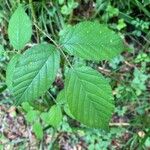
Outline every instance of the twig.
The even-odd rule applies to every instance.
[[[142,35],[141,36],[144,40],[150,44],[150,40],[149,40],[145,37]]]
[[[127,65],[132,68],[134,68],[136,67],[132,64],[131,64],[126,61],[124,61],[126,65]]]
[[[104,72],[105,73],[110,73],[111,71],[107,69],[100,67],[98,67],[99,70]]]
[[[121,122],[117,123],[109,123],[109,126],[130,126],[130,124],[128,123]]]
[[[57,102],[55,98],[53,96],[48,90],[47,92],[54,102],[57,104]]]
[[[73,69],[73,68],[70,62],[65,54],[61,48],[61,46],[56,43],[50,36],[46,33],[36,24],[34,24],[39,30],[40,31],[52,42],[54,42],[52,43],[56,46],[63,56],[68,63],[71,68]]]

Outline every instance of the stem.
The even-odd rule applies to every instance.
[[[6,0],[6,4],[9,10],[11,11],[11,8],[8,1]],[[18,3],[19,3],[19,2],[18,1]]]
[[[36,24],[38,24],[37,21],[34,8],[33,5],[33,0],[29,0],[29,3],[30,7],[33,20],[35,23]],[[37,39],[37,43],[39,43],[40,40],[39,35],[38,29],[35,25],[36,35]]]
[[[71,24],[73,16],[73,9],[69,16],[68,24]]]
[[[109,123],[109,126],[112,127],[114,126],[115,127],[128,126],[130,126],[130,124],[125,122],[122,122],[118,123]]]
[[[48,125],[42,130],[45,131],[53,126],[50,125]]]
[[[57,104],[57,102],[51,93],[49,91],[47,92],[54,102]]]
[[[65,54],[61,48],[61,46],[56,43],[50,36],[41,29],[39,27],[37,24],[34,24],[38,29],[40,31],[52,42],[54,42],[52,43],[56,46],[63,56],[68,63],[69,66],[73,69],[73,68],[70,62]]]

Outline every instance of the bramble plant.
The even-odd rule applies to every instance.
[[[60,32],[59,42],[54,41],[50,36],[47,36],[53,44],[43,43],[38,44],[22,52],[27,44],[30,40],[32,33],[32,24],[22,5],[19,5],[9,21],[8,34],[10,42],[14,49],[18,51],[18,52],[9,62],[7,70],[7,85],[13,96],[16,105],[20,105],[24,102],[33,102],[40,97],[50,88],[56,77],[62,57],[64,59],[69,68],[65,74],[64,89],[60,92],[55,101],[55,105],[50,108],[49,115],[46,114],[42,116],[48,121],[51,115],[51,123],[56,125],[60,123],[62,117],[61,106],[65,103],[71,116],[85,125],[89,127],[107,129],[114,109],[114,100],[111,87],[103,75],[88,66],[70,62],[66,54],[85,60],[97,61],[108,60],[118,55],[123,51],[127,49],[122,39],[113,31],[107,28],[107,26],[95,22],[85,21],[72,26],[67,27]],[[35,129],[40,126],[36,123]],[[40,28],[36,25],[40,31]]]

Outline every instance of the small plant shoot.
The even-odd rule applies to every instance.
[[[57,97],[53,97],[55,104],[51,106],[48,113],[42,114],[41,118],[49,125],[56,127],[61,123],[63,113],[62,109],[63,109],[62,105],[65,105],[70,116],[86,126],[92,128],[108,129],[111,118],[115,108],[113,95],[111,87],[107,79],[98,71],[88,65],[79,65],[68,59],[70,57],[80,59],[86,62],[87,61],[99,62],[105,60],[110,60],[118,55],[127,49],[122,38],[115,32],[108,28],[106,24],[101,24],[97,21],[84,21],[65,27],[60,31],[59,40],[53,40],[49,34],[49,38],[50,42],[37,43],[32,46],[26,46],[31,39],[32,31],[32,25],[30,17],[27,14],[23,5],[19,5],[12,15],[9,21],[8,33],[10,45],[16,50],[17,54],[13,56],[8,65],[7,70],[7,85],[13,96],[15,106],[21,105],[26,102],[32,103],[36,103],[36,100],[44,96],[47,90],[51,88],[56,78],[58,73],[61,69],[61,64],[62,60],[69,69],[62,75],[65,76],[64,85],[64,89],[59,93]],[[34,124],[33,129],[40,140],[43,135],[43,131],[38,121]],[[35,131],[39,129],[39,133]],[[28,117],[30,121],[30,116]]]

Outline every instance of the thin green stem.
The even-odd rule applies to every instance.
[[[57,104],[57,102],[55,98],[53,96],[48,90],[47,92],[54,102]]]
[[[61,48],[61,46],[56,43],[50,36],[41,29],[40,28],[36,23],[35,25],[38,29],[40,31],[52,42],[53,42],[53,43],[58,49],[61,53],[67,62],[69,66],[73,69],[73,68],[70,62],[65,54]]]
[[[6,0],[6,4],[9,10],[11,11],[11,7],[8,1]],[[19,2],[18,1],[18,3],[19,3]]]
[[[35,23],[34,24],[39,31],[44,35],[52,42],[53,42],[53,43],[58,49],[59,46],[49,35],[45,32]]]

